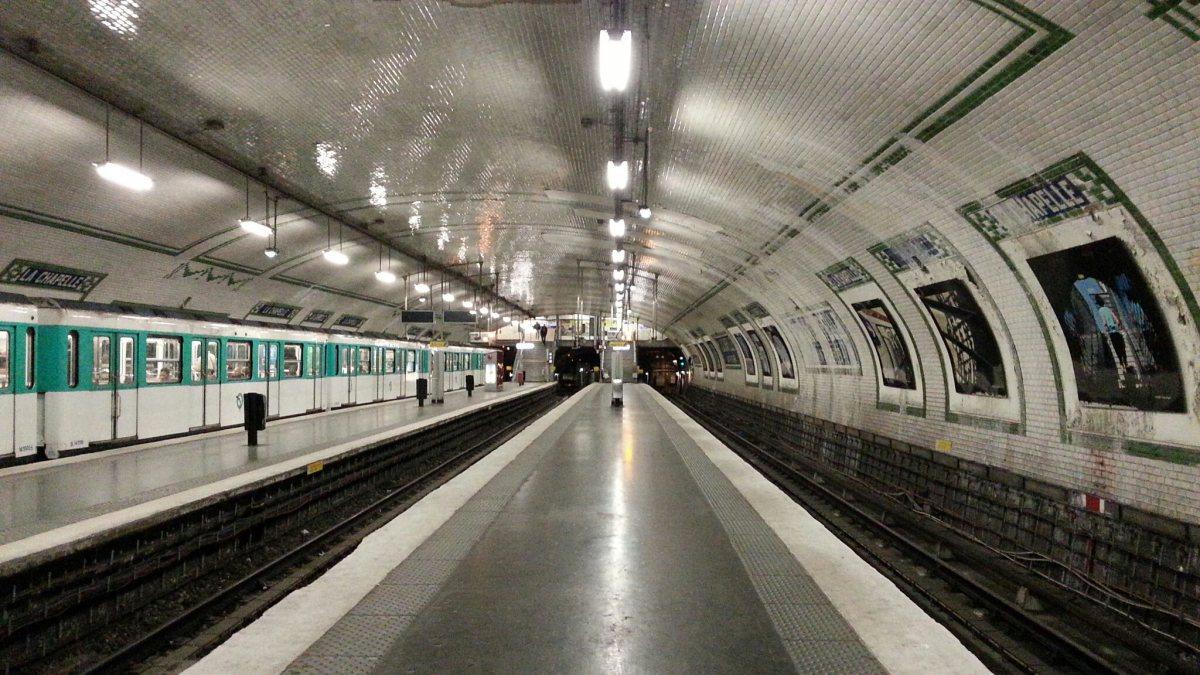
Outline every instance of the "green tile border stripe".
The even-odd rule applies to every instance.
[[[912,134],[920,141],[927,142],[963,118],[1018,79],[1074,38],[1074,34],[1026,7],[1016,0],[965,0],[1015,24],[1022,31],[974,70],[902,129],[902,133],[893,136],[834,183],[830,189],[807,204],[798,216],[810,223],[831,211],[840,200],[835,197],[850,195],[903,160],[910,153],[906,147],[897,145],[904,135]],[[714,296],[744,273],[745,269],[737,271],[705,293],[698,301],[681,312],[668,325],[673,324]],[[784,242],[799,234],[799,230],[793,229],[766,241],[759,249],[769,255],[781,248]],[[1003,61],[1039,35],[1043,36],[1022,54],[985,81],[980,82]],[[938,110],[974,85],[978,85],[974,91],[938,115]],[[859,172],[868,167],[868,173],[862,177]]]
[[[49,227],[63,231],[90,236],[94,238],[121,244],[148,251],[172,256],[180,254],[183,249],[175,249],[168,246],[85,223],[13,205],[0,203],[0,215],[30,223]]]

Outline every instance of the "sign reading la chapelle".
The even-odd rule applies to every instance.
[[[0,273],[0,284],[10,284],[74,292],[85,295],[89,293],[105,278],[107,274],[70,268],[22,259],[14,259]]]

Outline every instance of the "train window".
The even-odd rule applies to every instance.
[[[226,376],[228,380],[248,380],[251,376],[251,343],[242,341],[231,341],[226,344]]]
[[[267,371],[266,366],[267,362],[266,345],[262,343],[259,343],[257,353],[257,377],[264,380],[267,376]]]
[[[353,349],[349,347],[340,346],[336,348],[340,354],[340,370],[341,374],[346,375],[350,374],[353,361]]]
[[[270,343],[268,350],[269,355],[268,360],[268,376],[272,379],[278,379],[279,375],[278,371],[279,365],[279,345],[276,343]]]
[[[10,334],[7,330],[0,330],[0,389],[5,389],[9,386]]]
[[[35,381],[35,329],[29,326],[25,333],[25,385],[27,389],[33,388]]]
[[[181,359],[182,339],[177,337],[149,336],[146,340],[146,355],[145,366],[146,382],[151,384],[172,383],[177,383],[181,381]]]
[[[118,341],[120,365],[119,377],[118,384],[130,385],[135,384],[135,339],[131,336],[121,336]]]
[[[203,359],[204,355],[203,342],[200,340],[192,340],[190,343],[191,354],[190,377],[192,382],[200,382],[203,378]]]
[[[216,340],[209,340],[206,344],[206,361],[205,365],[206,373],[206,380],[209,382],[215,382],[217,378],[219,354],[219,342]]]
[[[370,374],[372,371],[372,357],[371,348],[367,347],[358,347],[358,374]]]
[[[384,365],[383,372],[387,374],[396,373],[396,354],[394,349],[386,349],[384,352]]]
[[[93,336],[93,363],[92,382],[94,386],[104,386],[110,384],[111,372],[111,338],[107,336]]]
[[[310,346],[312,351],[308,370],[310,376],[318,377],[323,376],[322,368],[324,348],[323,345]]]
[[[406,372],[413,373],[417,371],[417,352],[413,350],[408,350],[405,352],[406,356]]]
[[[285,344],[283,350],[283,376],[286,378],[295,378],[301,376],[303,371],[302,366],[302,355],[303,349],[301,345],[297,344]]]
[[[67,336],[67,384],[69,388],[75,388],[78,383],[78,376],[79,356],[78,352],[79,336],[78,331],[70,331]]]

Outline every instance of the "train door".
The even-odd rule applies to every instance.
[[[11,370],[14,330],[8,326],[0,326],[0,457],[14,454],[16,446],[16,411],[14,387]]]
[[[217,374],[220,349],[219,341],[215,339],[193,339],[191,343],[192,373],[192,384],[200,388],[200,407],[199,428],[220,426],[220,382]]]
[[[266,373],[267,389],[267,417],[276,417],[280,416],[281,402],[281,383],[282,377],[280,364],[281,360],[281,342],[268,342],[267,347],[267,369]]]
[[[347,345],[338,347],[341,361],[339,371],[345,379],[345,395],[342,405],[350,405],[354,403],[355,377],[356,366],[355,361],[357,349],[352,346]]]
[[[95,389],[109,392],[110,427],[107,431],[107,440],[117,440],[136,437],[137,423],[136,338],[132,335],[116,333],[95,333],[93,337],[93,385]]]
[[[324,345],[305,345],[307,356],[306,364],[307,368],[307,374],[312,382],[312,396],[309,411],[319,410],[324,407],[322,392],[323,392],[323,365]]]

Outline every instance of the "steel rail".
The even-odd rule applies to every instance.
[[[552,388],[521,402],[523,415],[484,438],[382,496],[318,534],[276,557],[218,591],[195,603],[83,671],[88,674],[120,671],[125,665],[136,661],[139,657],[156,651],[156,647],[166,643],[188,626],[200,620],[209,612],[251,588],[262,585],[262,580],[290,566],[299,564],[320,546],[345,534],[351,533],[374,517],[381,518],[380,511],[392,503],[407,497],[437,474],[470,454],[479,454],[474,460],[457,468],[453,475],[460,473],[487,454],[483,451],[493,445],[497,446],[520,430],[530,421],[548,409],[547,403],[555,398]],[[365,527],[353,535],[354,540],[360,541],[376,528]],[[329,569],[338,559],[323,559],[319,570]]]

